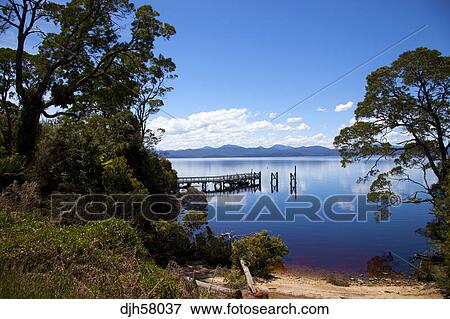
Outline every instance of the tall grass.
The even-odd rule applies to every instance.
[[[178,279],[168,274],[150,259],[133,227],[125,221],[117,219],[87,223],[83,225],[61,226],[52,224],[46,218],[35,213],[20,212],[12,213],[0,212],[0,298],[178,298],[186,295],[184,284]]]

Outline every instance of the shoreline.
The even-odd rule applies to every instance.
[[[278,269],[273,272],[270,278],[255,278],[255,283],[263,290],[267,291],[270,299],[289,299],[294,298],[317,299],[358,299],[362,298],[367,299],[406,299],[410,298],[427,299],[438,299],[445,298],[434,282],[421,282],[411,276],[407,276],[400,274],[396,274],[393,276],[371,277],[363,274],[353,276],[346,274],[318,269],[301,267],[294,270],[286,269]],[[205,282],[226,286],[225,278],[215,275],[215,269],[206,267],[199,265],[195,266],[188,266],[184,268],[188,273],[193,274]],[[327,281],[328,276],[344,277],[349,286],[342,286],[333,284]],[[252,298],[250,293],[246,293],[244,288],[244,298]]]
[[[351,277],[348,281],[349,286],[340,286],[332,284],[327,281],[327,277],[336,274],[330,273],[324,276],[324,272],[316,273],[311,272],[305,273],[291,272],[287,271],[282,273],[278,272],[273,273],[273,278],[258,281],[262,288],[267,290],[272,298],[310,298],[315,299],[319,298],[332,299],[349,299],[370,298],[385,299],[410,298],[437,299],[444,298],[435,283],[430,283],[420,282],[415,279],[398,277],[393,279],[388,277],[377,278],[369,277]]]

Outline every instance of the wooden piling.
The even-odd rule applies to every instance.
[[[297,181],[296,166],[294,166],[294,173],[290,173],[290,193],[293,194],[293,193],[296,194],[297,192]]]

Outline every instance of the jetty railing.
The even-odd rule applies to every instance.
[[[230,174],[225,175],[213,176],[202,176],[180,177],[178,179],[178,186],[181,188],[197,185],[201,186],[203,192],[212,191],[230,191],[235,190],[240,188],[253,187],[260,187],[261,183],[261,172],[252,172],[248,173]],[[213,185],[213,190],[208,189],[208,184]]]

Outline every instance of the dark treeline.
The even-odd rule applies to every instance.
[[[9,32],[17,35],[8,48],[0,48],[0,186],[2,190],[0,201],[0,297],[167,297],[199,297],[198,291],[178,277],[161,269],[174,260],[180,264],[193,261],[216,265],[231,265],[233,251],[235,260],[246,253],[252,269],[261,275],[267,275],[273,265],[280,261],[287,248],[278,238],[262,233],[233,250],[231,242],[215,236],[207,225],[205,213],[187,211],[175,221],[148,220],[140,216],[122,219],[113,217],[103,221],[82,221],[70,210],[55,211],[49,200],[52,193],[87,194],[93,193],[142,195],[147,194],[166,194],[174,197],[178,193],[177,176],[169,161],[158,156],[153,149],[161,136],[162,130],[150,131],[147,126],[149,118],[164,106],[163,96],[172,90],[170,80],[176,77],[174,62],[155,49],[156,40],[169,40],[176,33],[173,26],[160,20],[159,15],[149,4],[137,8],[126,0],[74,0],[61,4],[44,0],[11,1],[0,4],[0,32]],[[251,245],[262,251],[275,247],[269,255],[253,256],[247,253]],[[131,22],[128,31],[118,27]],[[49,219],[50,207],[53,219]]]

